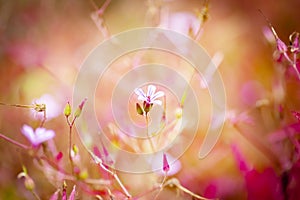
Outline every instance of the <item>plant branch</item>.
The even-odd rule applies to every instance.
[[[31,148],[30,147],[16,141],[0,133],[0,138],[1,138],[19,147],[27,150]]]

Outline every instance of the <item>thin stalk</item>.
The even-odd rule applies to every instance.
[[[41,200],[37,193],[33,190],[31,190],[31,192],[33,195],[37,200]]]
[[[14,104],[8,104],[0,102],[0,105],[9,106],[13,107],[26,108],[33,108],[36,106],[32,105],[28,105]]]
[[[0,138],[2,138],[7,141],[19,147],[28,150],[26,149],[30,149],[30,147],[16,141],[0,133]]]
[[[92,158],[95,162],[97,164],[105,171],[107,172],[115,179],[122,190],[124,194],[127,198],[127,199],[131,199],[132,196],[130,194],[123,184],[121,180],[119,178],[117,174],[112,170],[111,171],[109,166],[105,166],[103,163],[103,162],[99,157],[95,156],[92,152],[87,149],[87,150],[91,156]]]
[[[159,187],[160,187],[160,189],[156,195],[154,199],[155,200],[156,200],[163,189],[163,186],[166,180],[167,176],[167,172],[165,172],[163,179]]]
[[[74,173],[74,163],[72,157],[72,132],[73,126],[77,117],[74,117],[74,118],[70,124],[70,122],[68,117],[66,117],[68,125],[69,125],[69,152],[68,150],[69,154],[69,159],[71,166],[71,170],[73,176]]]
[[[300,81],[300,73],[297,68],[296,63],[296,61],[293,62],[287,54],[285,51],[283,54],[284,56],[287,60],[292,66],[296,72],[298,78]],[[295,55],[297,54],[294,54],[294,61],[295,59]]]
[[[147,136],[150,143],[150,145],[152,152],[155,152],[154,144],[153,143],[152,138],[149,132],[149,121],[148,114],[145,115],[146,120],[146,124]]]

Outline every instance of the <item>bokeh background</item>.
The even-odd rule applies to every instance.
[[[283,122],[274,119],[275,107],[280,103],[288,110],[299,110],[299,80],[292,76],[288,77],[287,83],[281,88],[273,55],[276,46],[268,41],[262,32],[268,24],[266,20],[258,11],[259,8],[271,22],[281,39],[288,44],[288,37],[292,32],[300,30],[299,15],[300,0],[287,1],[281,0],[252,1],[236,0],[221,1],[211,0],[209,4],[209,18],[204,26],[204,30],[199,42],[212,57],[217,51],[225,55],[219,69],[226,89],[228,110],[238,113],[246,111],[254,124],[240,127],[242,134],[229,124],[225,124],[222,134],[215,148],[205,159],[199,161],[197,154],[205,133],[206,125],[200,123],[198,134],[191,146],[180,159],[181,168],[174,176],[180,180],[183,185],[195,193],[222,199],[247,199],[247,189],[243,175],[232,152],[233,146],[239,149],[248,164],[259,172],[271,167],[279,177],[283,170],[273,158],[268,158],[254,142],[269,144],[266,138],[281,127],[282,123],[296,122],[291,115]],[[105,2],[98,0],[53,0],[49,1],[25,0],[6,1],[0,0],[0,102],[11,104],[29,104],[43,97],[49,104],[49,115],[54,115],[45,122],[45,127],[56,131],[55,143],[62,152],[67,152],[68,128],[62,113],[65,103],[72,100],[73,85],[81,65],[92,49],[107,37],[97,27],[90,15]],[[0,144],[0,199],[32,199],[31,194],[24,188],[23,180],[17,179],[17,175],[22,169],[22,164],[26,165],[36,183],[37,193],[44,199],[48,199],[56,189],[54,185],[49,183],[25,151],[1,139]],[[153,25],[145,18],[148,11],[148,1],[140,0],[112,0],[102,17],[110,35],[135,28]],[[0,133],[25,144],[29,144],[20,131],[23,124],[37,125],[36,117],[31,110],[7,106],[0,106]],[[138,175],[120,173],[121,178],[132,193],[137,194],[146,188],[151,188],[158,178],[150,174]],[[167,0],[160,2],[163,7],[167,7],[170,13],[183,12],[194,14],[203,7],[203,1],[195,0]],[[171,198],[186,199],[190,196],[177,196],[175,190],[166,189],[159,198],[164,199]],[[90,176],[97,176],[97,170],[88,166],[90,162],[83,149],[82,158],[90,170]],[[209,101],[205,92],[199,92],[199,105],[204,107]],[[261,109],[254,108],[257,100],[266,99],[271,103]],[[114,79],[120,71],[116,68],[109,78]],[[94,199],[79,192],[79,199]],[[105,96],[109,91],[102,91],[98,98],[110,98]],[[196,77],[192,82],[196,89],[199,82]],[[75,142],[81,147],[79,138],[75,137]],[[287,156],[273,153],[277,156]]]

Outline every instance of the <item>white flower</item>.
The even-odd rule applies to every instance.
[[[44,94],[44,95],[37,99],[34,99],[32,103],[33,104],[45,104],[46,106],[46,115],[47,119],[51,119],[56,117],[62,113],[62,109],[60,105],[58,103],[54,97],[48,94]],[[41,119],[44,117],[44,113],[42,112],[37,112],[34,110],[32,110],[33,116],[39,119]]]
[[[152,85],[149,85],[148,87],[147,94],[145,94],[143,90],[140,88],[135,89],[134,91],[138,96],[138,100],[143,101],[144,101],[148,104],[155,104],[162,105],[162,101],[161,100],[157,100],[157,98],[164,96],[164,92],[160,91],[159,90],[156,94],[155,92],[156,90],[156,86]]]
[[[55,136],[55,132],[52,130],[48,130],[44,128],[37,128],[34,132],[33,128],[25,124],[22,128],[21,131],[24,136],[30,141],[33,146],[37,146],[42,143],[53,138]]]

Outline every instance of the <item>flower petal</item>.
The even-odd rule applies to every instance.
[[[162,105],[162,101],[160,100],[153,100],[155,101],[151,101],[151,103],[159,105]]]
[[[149,85],[148,87],[147,94],[147,98],[148,96],[152,97],[154,94],[156,90],[156,86],[152,85]]]
[[[29,125],[24,124],[21,130],[22,133],[32,144],[34,140],[34,132],[32,128],[33,127],[27,126]]]
[[[151,97],[151,100],[154,100],[160,97],[164,96],[164,92],[160,91],[156,93]]]
[[[145,99],[148,97],[146,95],[141,88],[137,88],[133,91],[137,94],[135,95],[138,95],[138,99],[141,100]],[[142,98],[144,99],[141,99]]]
[[[38,128],[36,129],[35,142],[34,140],[35,145],[37,145],[51,139],[55,136],[55,132],[52,130],[47,130],[44,128]]]
[[[76,192],[76,185],[74,185],[71,193],[68,199],[69,200],[75,200]]]

